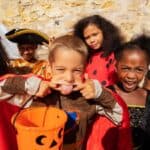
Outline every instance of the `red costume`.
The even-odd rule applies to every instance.
[[[106,87],[107,86],[114,84],[116,82],[117,78],[115,71],[115,61],[113,52],[110,56],[109,56],[105,58],[106,57],[102,57],[102,53],[104,52],[97,52],[90,56],[89,62],[87,66],[86,71],[91,79],[95,79],[99,81],[100,81],[101,84]]]
[[[96,117],[96,118],[91,127],[91,129],[89,133],[87,142],[87,146],[86,150],[132,150],[132,141],[130,127],[130,123],[129,118],[128,109],[126,105],[122,99],[117,94],[113,93],[113,94],[116,98],[116,99],[120,106],[122,106],[123,110],[123,116],[122,123],[118,126],[116,125],[110,120],[105,117],[101,116]]]
[[[1,101],[0,104],[0,150],[17,150],[16,133],[15,129],[11,124],[11,119],[12,115],[16,113],[19,109],[20,108],[16,106],[11,104],[7,103],[7,101]]]

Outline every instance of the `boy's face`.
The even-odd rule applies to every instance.
[[[65,95],[69,94],[71,93],[73,88],[77,83],[82,82],[82,76],[84,72],[85,62],[85,60],[82,55],[78,52],[72,50],[58,49],[55,52],[53,58],[54,56],[53,62],[51,62],[52,76],[53,80],[54,78],[56,83],[57,82],[62,88],[61,93]]]
[[[103,34],[102,32],[96,25],[92,24],[90,25],[89,25],[84,29],[83,33],[85,40],[87,44],[91,49],[96,50],[100,49],[101,45],[102,47],[103,38]]]
[[[118,77],[119,77],[119,81],[120,81],[122,85],[124,90],[127,92],[131,92],[135,90],[138,86],[138,85],[143,78],[146,72],[147,72],[148,64],[147,59],[145,53],[139,50],[135,50],[131,51],[127,50],[125,51],[124,51],[121,57],[118,61],[116,65]]]
[[[18,47],[21,55],[25,60],[30,62],[30,61],[34,59],[35,51],[37,49],[37,45],[33,44],[19,44]]]

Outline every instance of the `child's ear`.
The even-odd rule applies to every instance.
[[[115,72],[117,72],[117,62],[118,61],[114,60]]]

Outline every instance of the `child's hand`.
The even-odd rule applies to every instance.
[[[85,81],[82,83],[78,83],[74,89],[73,87],[73,91],[78,91],[79,90],[82,95],[85,99],[91,99],[95,98],[95,86],[93,80],[89,79],[87,74],[85,74]]]
[[[53,89],[57,90],[58,89],[58,85],[56,81],[59,80],[55,78],[51,79],[53,80],[47,81],[42,80],[39,86],[38,92],[36,94],[37,97],[44,97],[51,93],[51,89]]]
[[[74,85],[66,83],[64,80],[62,80],[60,76],[56,76],[52,78],[49,84],[50,88],[60,92],[61,94],[66,95],[70,94],[72,92],[73,86]]]
[[[41,81],[38,92],[36,94],[37,97],[44,97],[51,93],[51,90],[49,86],[49,81]]]
[[[59,85],[61,84],[62,80],[60,76],[55,76],[57,75],[53,76],[52,77],[49,83],[49,87],[52,89],[60,91],[59,90]]]

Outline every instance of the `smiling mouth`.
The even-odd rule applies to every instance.
[[[137,86],[136,82],[124,82],[125,87],[128,88],[133,88]]]
[[[96,47],[98,45],[96,44],[92,44],[91,47]]]

